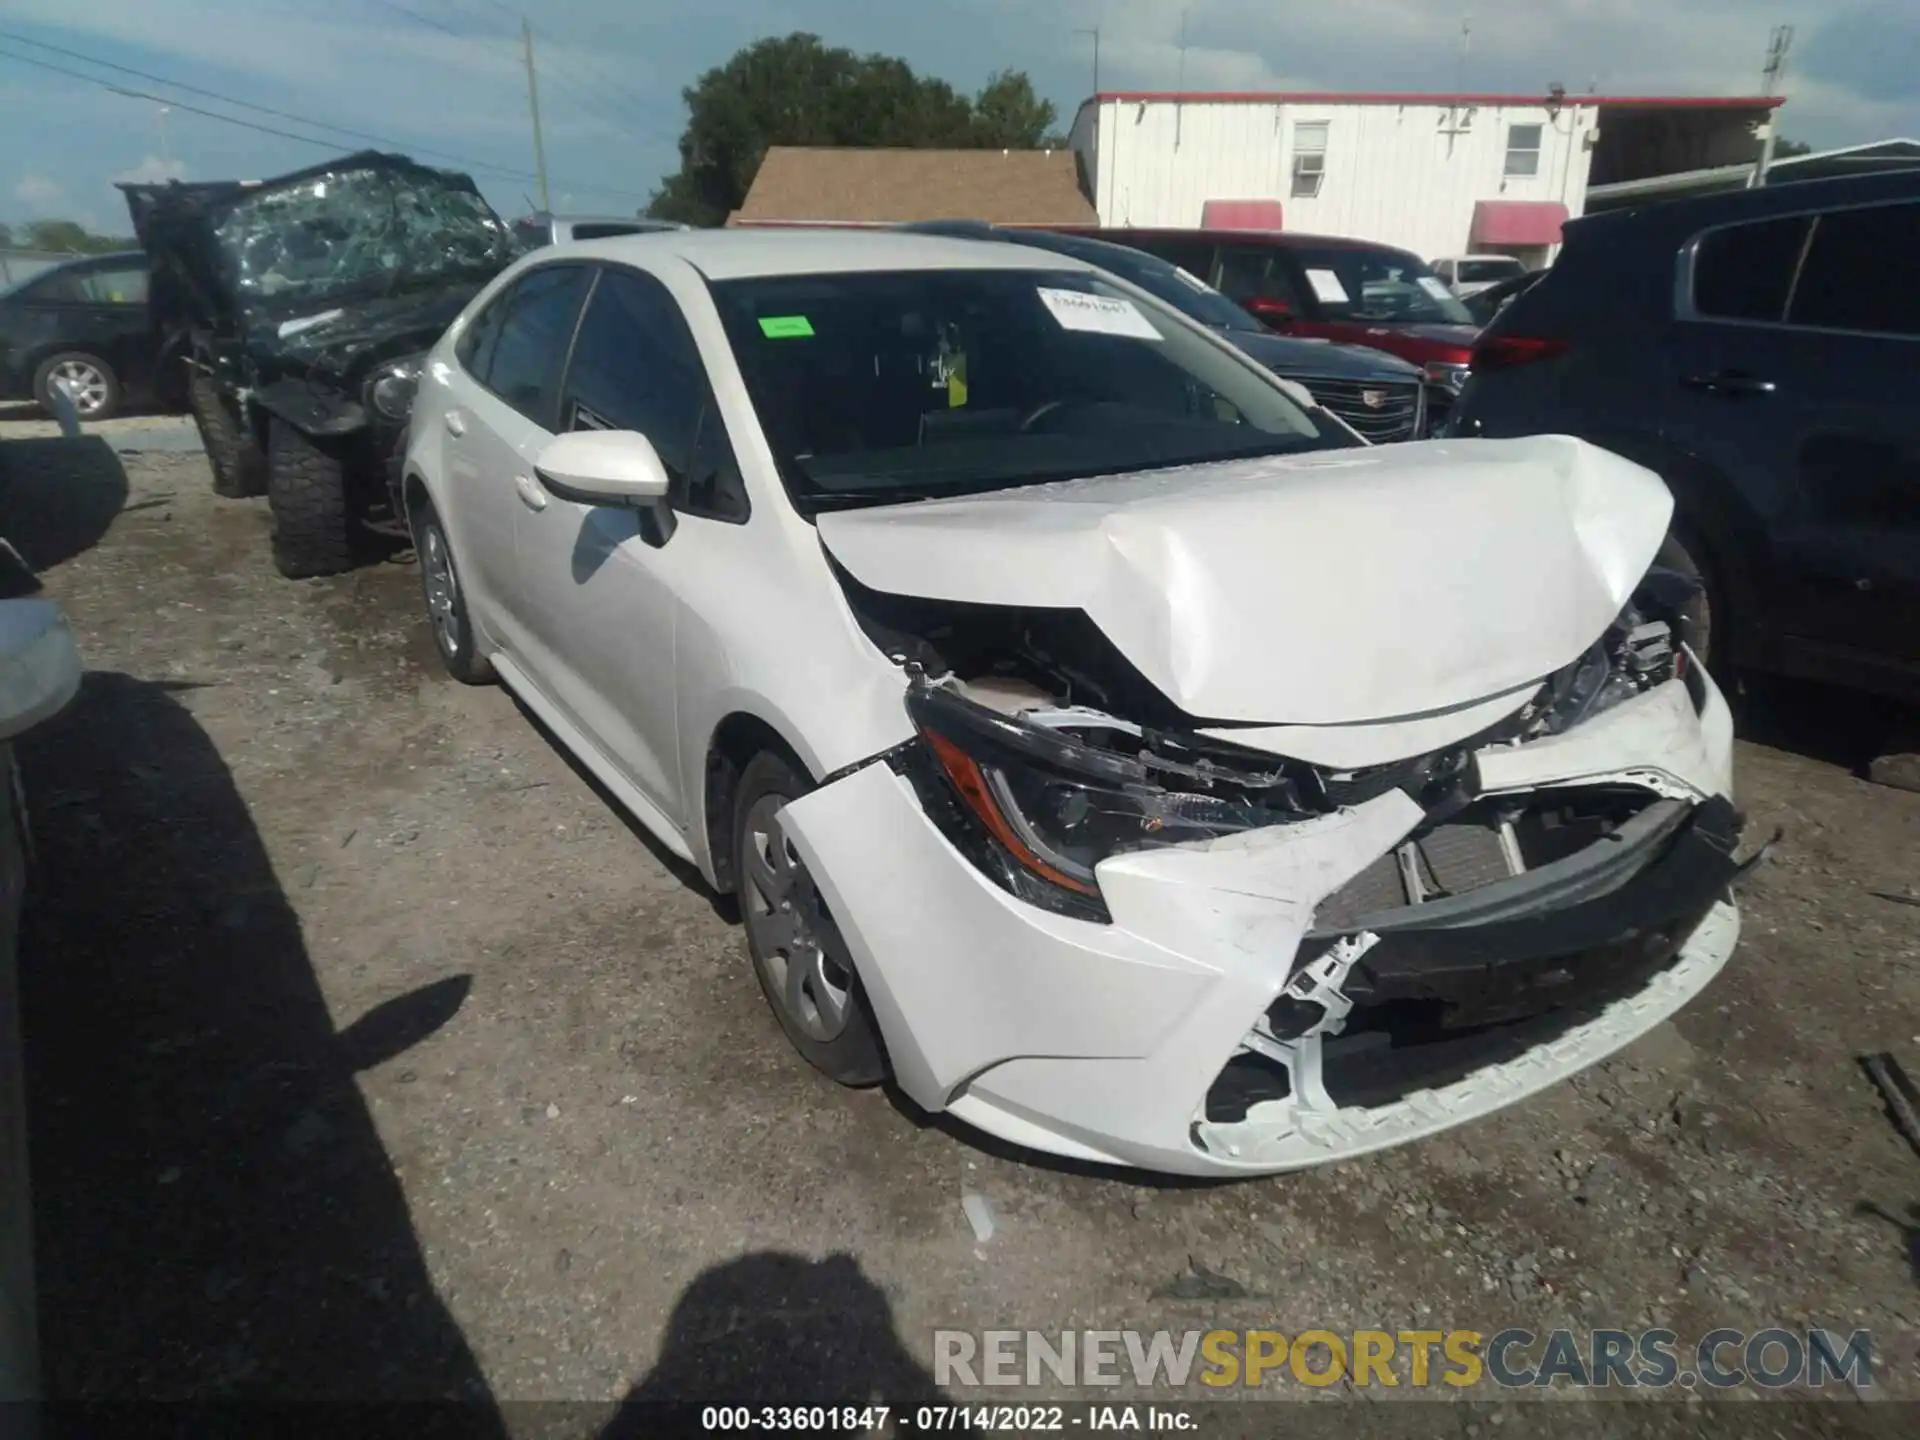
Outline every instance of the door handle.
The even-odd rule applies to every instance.
[[[514,484],[519,498],[529,509],[537,512],[545,509],[548,504],[547,491],[530,475],[515,475]]]
[[[456,437],[462,436],[466,433],[467,425],[464,415],[458,409],[446,411],[443,418],[446,429],[452,435]]]
[[[1708,374],[1684,377],[1682,383],[1691,388],[1724,395],[1769,394],[1777,392],[1776,382],[1739,372],[1716,372]]]

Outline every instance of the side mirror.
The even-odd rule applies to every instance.
[[[642,507],[666,497],[670,478],[650,441],[637,431],[583,430],[558,435],[541,450],[533,463],[541,484],[559,498],[584,505]]]
[[[1269,297],[1253,297],[1246,302],[1246,308],[1261,321],[1270,325],[1281,325],[1291,322],[1294,316],[1291,306],[1284,301]]]

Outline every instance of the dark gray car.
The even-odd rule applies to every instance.
[[[903,230],[1009,242],[1073,256],[1115,274],[1196,321],[1218,331],[1237,348],[1274,373],[1304,385],[1323,408],[1337,416],[1369,442],[1384,443],[1419,438],[1427,432],[1424,379],[1418,367],[1383,352],[1362,347],[1276,335],[1231,300],[1168,261],[1122,245],[1043,230],[1013,229],[970,220],[912,222],[899,227]]]

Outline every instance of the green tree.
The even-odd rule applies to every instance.
[[[907,63],[896,58],[825,46],[817,35],[796,33],[747,45],[683,92],[690,116],[679,143],[680,168],[664,179],[647,207],[651,216],[703,225],[719,224],[742,203],[768,146],[779,145],[938,148],[1031,148],[1039,144],[1056,119],[1053,106],[1037,98],[1027,77],[1018,71],[1002,71],[972,100],[941,80],[918,76]]]
[[[1812,153],[1813,148],[1810,144],[1782,137],[1776,141],[1773,158],[1777,160]]]
[[[11,240],[25,248],[63,253],[86,254],[107,253],[118,250],[138,248],[137,243],[130,238],[92,234],[77,222],[63,219],[42,219],[29,222],[20,235],[11,236]]]
[[[0,249],[12,248],[14,241],[10,225],[0,221]]]

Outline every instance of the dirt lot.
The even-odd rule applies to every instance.
[[[1787,835],[1745,891],[1745,937],[1729,971],[1702,1000],[1610,1064],[1485,1123],[1376,1158],[1254,1184],[1176,1185],[1067,1167],[1003,1150],[878,1092],[840,1092],[791,1053],[759,996],[727,909],[637,832],[500,690],[456,686],[438,671],[405,557],[332,580],[289,584],[270,571],[263,503],[217,501],[198,455],[127,454],[125,504],[104,534],[43,576],[74,622],[91,675],[78,705],[23,750],[43,869],[24,957],[46,1382],[54,1396],[438,1396],[589,1401],[754,1383],[761,1399],[924,1394],[935,1328],[1395,1328],[1669,1326],[1688,1340],[1716,1327],[1872,1329],[1882,1354],[1874,1393],[1920,1399],[1920,1162],[1890,1126],[1855,1057],[1882,1048],[1920,1060],[1920,796],[1869,785],[1842,766],[1861,704],[1830,692],[1789,695],[1738,759],[1751,836]],[[1195,1265],[1234,1281],[1246,1298],[1158,1296]],[[961,1208],[966,1193],[989,1200],[998,1229],[979,1244]],[[1821,1425],[1864,1410],[1845,1390]]]

